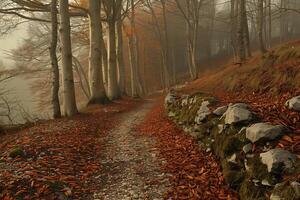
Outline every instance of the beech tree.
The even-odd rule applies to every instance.
[[[246,10],[245,8],[246,8],[245,0],[240,0],[238,3],[238,21],[237,34],[237,38],[238,54],[239,62],[244,62],[246,58],[246,52],[244,36],[245,31],[245,27],[244,23],[245,23],[244,19]]]
[[[163,78],[164,86],[167,90],[171,85],[171,76],[170,69],[171,71],[170,63],[170,59],[169,36],[167,20],[166,13],[166,0],[162,0],[156,1],[160,4],[162,11],[162,23],[160,23],[160,20],[155,11],[154,7],[159,5],[155,4],[150,0],[146,0],[146,5],[150,11],[151,14],[153,19],[155,31],[157,34],[160,45],[161,53]]]
[[[51,3],[51,17],[52,31],[51,36],[52,36],[51,40],[50,53],[52,69],[53,78],[52,87],[52,99],[53,113],[53,117],[56,118],[61,117],[61,113],[59,97],[59,69],[57,56],[56,52],[57,50],[58,30],[58,21],[57,16],[58,12],[57,7],[57,0],[52,0]]]
[[[264,28],[264,21],[265,23],[264,16],[264,0],[258,0],[258,33],[260,49],[261,52],[264,53],[266,52],[265,44],[263,35],[265,34],[263,34]]]
[[[116,36],[116,24],[118,20],[118,13],[120,13],[120,9],[122,9],[122,0],[103,0],[104,10],[108,27],[108,77],[107,94],[110,100],[112,100],[117,99],[121,97],[120,89],[118,84],[117,71],[117,67]]]
[[[90,97],[89,104],[102,103],[106,103],[108,100],[106,96],[103,80],[102,65],[102,50],[101,37],[103,37],[101,32],[102,30],[100,25],[101,23],[101,19],[100,15],[101,9],[101,2],[98,0],[89,0],[89,22],[90,42],[90,46],[89,69],[89,83],[91,95]]]
[[[60,14],[60,37],[61,43],[62,65],[62,76],[63,82],[62,80],[63,90],[63,98],[64,102],[63,104],[64,112],[65,116],[72,116],[78,113],[75,96],[75,91],[73,74],[72,63],[72,59],[71,36],[70,19],[69,10],[69,1],[67,0],[60,0],[59,6]]]
[[[191,79],[196,79],[198,76],[198,72],[199,70],[197,64],[198,49],[197,47],[199,40],[199,31],[200,11],[202,6],[205,1],[206,0],[187,0],[183,1],[175,0],[177,5],[177,6],[181,12],[185,20],[187,28],[187,54],[189,70],[190,75]]]

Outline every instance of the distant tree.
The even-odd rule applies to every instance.
[[[150,11],[151,14],[153,19],[155,30],[157,34],[160,45],[161,52],[162,68],[164,84],[164,86],[166,89],[170,87],[171,83],[170,66],[170,60],[169,37],[166,14],[166,4],[165,0],[161,0],[157,1],[160,5],[157,5],[157,3],[155,3],[150,0],[146,0],[146,5]],[[160,6],[160,7],[162,11],[162,19],[161,21],[155,8],[156,6]]]
[[[200,13],[202,7],[205,0],[186,0],[182,1],[178,0],[175,0],[178,8],[181,12],[185,20],[187,28],[187,53],[189,70],[191,79],[196,79],[198,76],[198,72],[199,70],[197,64],[198,48],[199,37]]]
[[[245,21],[243,20],[244,18],[245,13],[243,12],[246,12],[245,7],[245,0],[240,0],[240,1],[236,3],[238,3],[238,23],[237,34],[237,38],[238,54],[239,62],[244,62],[246,58],[246,54],[245,43],[244,37],[245,25],[244,26]]]
[[[103,9],[106,15],[106,17],[108,28],[108,50],[109,48],[108,57],[108,79],[107,94],[109,98],[109,99],[113,100],[118,99],[121,97],[120,89],[118,84],[117,75],[117,65],[116,44],[116,26],[118,19],[119,21],[118,14],[119,12],[120,14],[120,9],[122,9],[122,0],[103,0],[104,9]]]
[[[263,53],[267,52],[266,51],[264,39],[263,35],[264,36],[263,32],[264,30],[264,21],[265,23],[264,16],[264,0],[258,0],[258,35],[259,39],[260,51]]]

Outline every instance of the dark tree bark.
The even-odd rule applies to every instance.
[[[246,57],[246,53],[245,49],[244,38],[243,39],[244,31],[245,27],[243,18],[245,10],[244,11],[245,5],[245,0],[240,0],[239,4],[238,15],[238,29],[237,33],[238,47],[238,52],[239,62],[241,62],[245,61]]]
[[[264,53],[266,52],[266,48],[265,47],[263,35],[264,23],[264,5],[263,0],[258,0],[258,33],[260,49],[261,52]]]
[[[58,12],[57,7],[57,0],[52,0],[51,3],[51,22],[52,32],[51,36],[52,36],[51,40],[50,51],[51,62],[52,70],[52,98],[53,114],[53,118],[57,118],[61,117],[61,113],[59,97],[59,86],[60,88],[59,79],[59,69],[57,56],[56,51],[57,51],[58,31],[58,20],[57,16]]]

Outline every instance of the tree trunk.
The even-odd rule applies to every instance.
[[[269,48],[273,47],[272,46],[272,13],[271,0],[268,0],[268,32],[269,44]]]
[[[261,52],[264,53],[266,52],[266,48],[265,47],[263,35],[264,21],[264,13],[263,0],[258,0],[258,33],[260,49]]]
[[[129,34],[128,35],[129,58],[130,63],[131,83],[131,93],[132,97],[141,97],[143,94],[143,89],[140,82],[138,68],[138,62],[139,64],[138,55],[138,43],[136,35],[135,24],[135,11],[134,0],[132,0],[130,1],[131,5],[131,15],[130,20],[131,30]]]
[[[136,77],[137,75],[136,79],[137,81],[136,85],[137,83],[138,93],[141,98],[144,94],[144,85],[143,87],[141,79],[141,75],[140,68],[141,70],[140,64],[141,66],[140,62],[139,45],[139,39],[136,31],[134,31],[134,47],[136,59]],[[136,27],[135,24],[135,17],[133,22],[134,24],[134,30],[136,30],[135,27]]]
[[[57,118],[61,117],[61,112],[59,98],[59,89],[60,85],[59,80],[59,69],[57,56],[56,51],[57,51],[58,31],[58,21],[57,16],[58,12],[57,7],[57,0],[52,0],[51,3],[51,14],[52,34],[50,50],[50,53],[52,69],[52,96],[53,116],[53,118]]]
[[[103,78],[104,86],[107,92],[108,84],[108,55],[107,51],[103,37],[103,30],[102,23],[100,23],[100,30],[99,30],[101,35],[100,37],[102,52],[102,66]]]
[[[244,14],[243,11],[244,13],[245,4],[245,0],[241,0],[239,3],[238,8],[239,6],[238,13],[238,29],[237,33],[238,47],[238,53],[239,61],[240,63],[244,62],[246,58],[246,54],[244,42],[243,36],[245,27],[243,23],[244,22],[243,18]]]
[[[109,31],[109,53],[108,58],[109,62],[108,73],[108,91],[107,91],[109,99],[112,100],[118,99],[121,97],[120,92],[118,85],[117,76],[117,69],[116,50],[116,26],[115,19],[111,19],[109,22],[109,27],[108,25]]]
[[[236,7],[237,3],[235,2],[238,0],[231,0],[231,9],[230,13],[231,23],[231,45],[233,50],[233,54],[236,61],[237,53],[237,47],[236,40],[237,40],[236,36],[237,30],[236,31],[237,27],[237,14],[236,9],[237,11]]]
[[[163,14],[164,35],[164,41],[162,41],[162,45],[164,50],[163,51],[164,67],[166,79],[166,89],[168,89],[171,85],[170,64],[171,59],[170,58],[170,51],[169,36],[167,20],[166,9],[166,0],[160,0],[161,2]]]
[[[250,42],[250,38],[249,33],[248,20],[246,6],[244,3],[243,12],[243,16],[244,32],[243,36],[244,38],[244,43],[246,52],[246,56],[249,57],[253,56],[252,55],[251,53]]]
[[[125,81],[125,66],[123,50],[123,36],[122,25],[122,21],[120,20],[118,20],[117,25],[117,41],[118,45],[117,46],[117,51],[118,69],[118,82],[120,90],[122,94],[122,95],[126,94]]]
[[[101,4],[99,0],[89,0],[89,20],[90,40],[90,44],[89,67],[89,83],[91,95],[88,104],[100,104],[107,103],[108,99],[106,96],[105,90],[103,82],[102,61],[102,51],[101,40],[100,40],[102,35],[100,31],[101,18],[100,19]]]
[[[75,96],[75,91],[73,74],[72,65],[72,59],[71,36],[70,19],[69,12],[69,1],[67,0],[60,0],[60,26],[61,24],[60,31],[61,43],[62,65],[63,89],[64,89],[63,93],[64,99],[64,112],[65,116],[72,116],[78,113]]]

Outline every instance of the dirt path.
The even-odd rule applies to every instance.
[[[168,175],[161,172],[160,167],[165,161],[158,158],[159,150],[155,147],[156,142],[153,137],[137,134],[135,127],[142,122],[145,116],[150,110],[153,104],[150,100],[139,108],[123,115],[122,118],[121,123],[104,138],[103,139],[104,148],[102,153],[103,155],[100,161],[102,166],[100,173],[96,178],[100,181],[101,189],[94,195],[94,199],[100,200],[105,199],[110,200],[149,199],[154,200],[163,199],[163,195],[167,190],[169,183]]]

